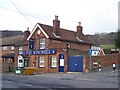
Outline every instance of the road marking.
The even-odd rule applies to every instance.
[[[97,81],[94,79],[79,79],[82,80],[93,81]]]
[[[6,80],[2,82],[14,83],[16,82],[13,81]]]
[[[27,86],[31,86],[29,87],[33,86],[30,84],[25,84]]]

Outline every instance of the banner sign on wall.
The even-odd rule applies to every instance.
[[[49,49],[45,50],[35,50],[37,51],[33,50],[22,51],[22,54],[27,55],[33,55],[46,54],[56,54],[56,49]]]

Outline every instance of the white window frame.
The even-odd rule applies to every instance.
[[[40,41],[40,49],[45,49],[45,38],[41,38]]]
[[[19,51],[22,51],[23,49],[23,47],[21,46],[19,46]]]
[[[7,59],[5,58],[3,58],[3,63],[6,63],[7,61]]]
[[[52,56],[51,59],[51,67],[57,67],[57,57],[56,56]],[[54,63],[55,63],[55,64],[54,65]]]
[[[14,50],[16,48],[13,46],[11,46],[11,50]]]
[[[8,46],[7,48],[7,46],[3,46],[2,49],[3,51],[7,51]]]
[[[22,50],[21,51],[20,49],[19,54],[22,54]]]
[[[22,54],[23,48],[22,46],[19,46],[19,54]]]
[[[40,57],[39,60],[39,67],[45,67],[45,57]]]

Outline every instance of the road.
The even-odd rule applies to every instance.
[[[117,70],[113,72],[112,70],[108,70],[108,71],[97,72],[83,73],[66,73],[62,74],[64,73],[52,74],[45,74],[29,75],[22,75],[6,74],[2,75],[2,88],[48,88],[46,89],[55,88],[118,88],[118,74]]]

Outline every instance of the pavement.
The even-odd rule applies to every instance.
[[[75,72],[61,73],[50,73],[36,74],[35,76],[37,77],[42,76],[43,77],[47,77],[56,79],[67,80],[98,80],[95,78],[100,77],[97,79],[101,79],[100,78],[102,79],[103,75],[105,77],[110,77],[108,78],[112,77],[116,77],[116,79],[115,80],[113,79],[114,82],[116,80],[117,83],[118,81],[118,71],[117,67],[115,71],[113,71],[111,67],[106,67],[108,68],[102,68],[102,71],[92,71],[87,73],[79,72]],[[111,80],[112,82],[112,79],[109,79],[109,82]]]

